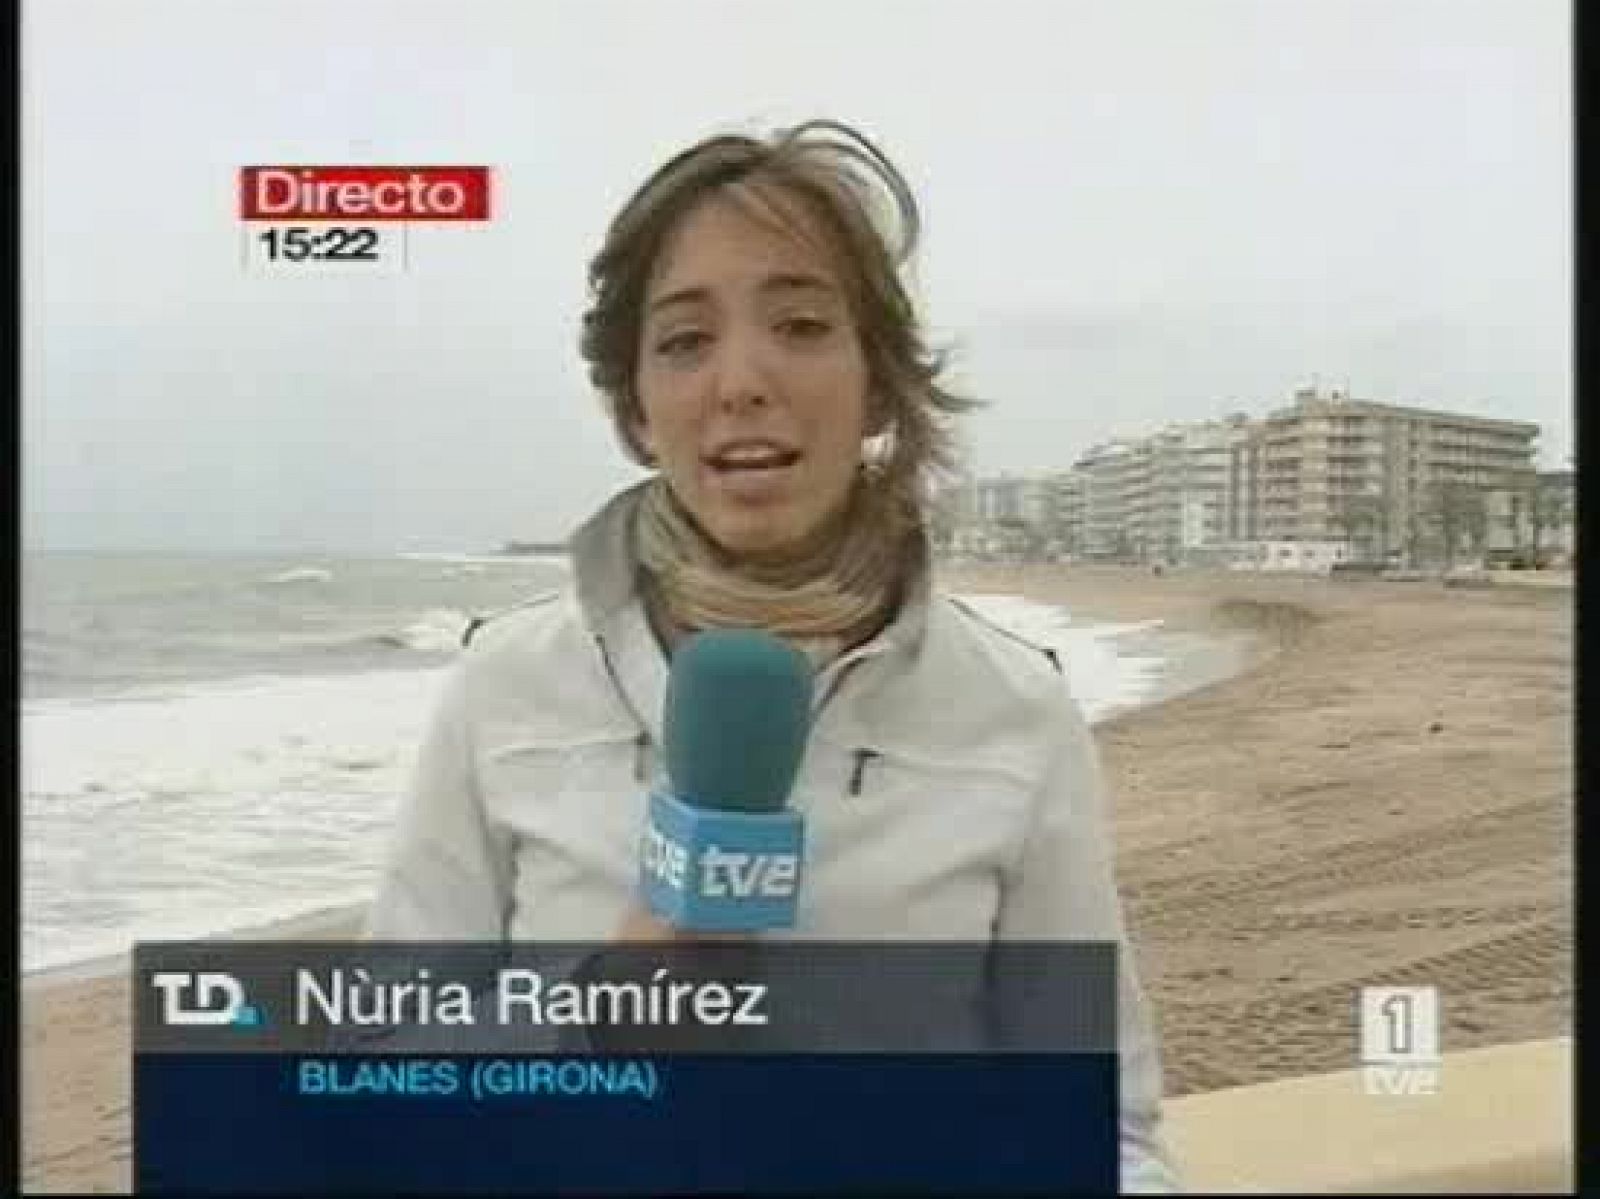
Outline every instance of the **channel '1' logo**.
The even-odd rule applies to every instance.
[[[1370,1095],[1432,1095],[1438,1092],[1440,1063],[1438,990],[1431,986],[1368,986],[1361,989],[1360,1002],[1361,1055],[1364,1091]]]
[[[217,972],[198,972],[158,971],[151,976],[151,983],[161,994],[161,1020],[168,1026],[238,1026],[244,1028],[260,1027],[265,1021],[261,1009],[248,1003],[243,985],[233,975]]]

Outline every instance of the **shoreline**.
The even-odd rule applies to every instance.
[[[1159,683],[1141,700],[1109,706],[1098,722],[1158,705],[1180,696],[1210,686],[1254,667],[1264,651],[1252,632],[1171,630],[1163,627],[1130,631],[1115,637],[1122,652],[1162,659],[1164,671]],[[190,940],[334,940],[359,925],[364,905],[359,901],[329,902],[309,899],[305,908],[268,919],[247,919],[236,925],[224,925]],[[131,970],[131,946],[124,950],[98,953],[24,970],[23,988],[33,990],[104,977]],[[1074,624],[1124,624],[1112,614],[1083,616],[1073,613]]]
[[[1065,605],[1079,622],[1161,620],[1163,634],[1237,636],[1255,647],[1241,672],[1106,718],[1093,729],[1112,796],[1118,879],[1138,966],[1156,1016],[1168,1098],[1350,1068],[1358,1059],[1354,1000],[1360,985],[1432,984],[1440,988],[1444,1052],[1571,1034],[1572,591],[1555,587],[1450,589],[1439,585],[1216,573],[1032,567],[946,570],[947,583]],[[58,977],[23,988],[23,1184],[26,1190],[114,1192],[130,1183],[127,972],[75,980]],[[293,922],[295,936],[338,935],[349,908],[323,910]]]
[[[233,926],[208,935],[202,940],[331,940],[353,937],[365,908],[358,902],[311,906],[300,912],[276,919]],[[102,979],[131,971],[132,948],[123,952],[99,955],[41,967],[25,972],[22,977],[23,990],[47,991],[54,987]]]

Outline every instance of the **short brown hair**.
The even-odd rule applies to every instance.
[[[580,350],[629,455],[643,465],[650,461],[634,430],[643,415],[635,389],[646,286],[668,236],[695,205],[714,194],[744,201],[766,219],[778,219],[792,236],[805,234],[777,198],[798,200],[830,241],[867,362],[874,417],[891,436],[892,448],[884,468],[891,486],[917,507],[934,475],[955,465],[952,417],[977,405],[977,401],[953,394],[938,382],[948,359],[928,346],[898,269],[910,261],[920,234],[920,212],[907,183],[882,152],[857,130],[832,120],[812,120],[762,139],[734,134],[712,136],[675,155],[652,174],[614,217],[603,245],[589,266],[590,307],[583,316]]]

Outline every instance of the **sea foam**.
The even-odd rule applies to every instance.
[[[315,677],[270,676],[137,689],[113,698],[26,700],[23,713],[24,859],[24,969],[30,971],[126,950],[134,939],[196,937],[368,896],[393,826],[395,810],[442,682],[443,667]],[[1123,637],[1151,632],[1154,623],[1074,626],[1062,610],[1008,595],[971,595],[965,599],[986,617],[1059,654],[1067,684],[1091,721],[1151,699],[1164,683],[1163,660],[1118,652]],[[462,614],[441,610],[421,615],[402,634],[434,647],[454,646]]]

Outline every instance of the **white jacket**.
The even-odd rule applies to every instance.
[[[954,599],[932,596],[925,576],[884,633],[831,664],[817,678],[813,730],[790,802],[806,820],[806,874],[796,936],[835,940],[1098,940],[1118,942],[1122,1190],[1176,1191],[1176,1177],[1160,1138],[1161,1076],[1152,1026],[1129,955],[1114,878],[1105,793],[1091,736],[1062,675],[1043,651],[982,620]],[[369,920],[370,936],[397,940],[607,941],[636,892],[638,843],[648,788],[661,780],[661,719],[668,669],[635,588],[627,531],[637,490],[620,494],[578,532],[572,543],[573,585],[481,623],[454,667],[417,765]]]

